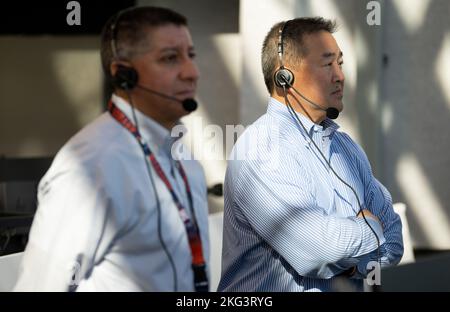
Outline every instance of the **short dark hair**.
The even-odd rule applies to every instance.
[[[111,81],[110,65],[114,60],[129,60],[138,53],[142,51],[142,45],[145,45],[149,28],[152,28],[172,24],[179,26],[187,26],[187,19],[183,15],[166,8],[147,6],[141,7],[134,7],[123,10],[110,17],[103,28],[101,36],[101,60],[104,73],[107,79]],[[114,44],[117,59],[115,58],[112,46],[112,41],[114,37]]]
[[[295,64],[301,61],[302,57],[306,56],[308,52],[304,40],[305,35],[316,33],[322,31],[326,31],[333,34],[336,30],[336,23],[333,21],[327,20],[321,17],[309,17],[307,18],[298,18],[290,20],[286,22],[280,22],[274,25],[266,36],[263,43],[261,56],[262,68],[265,83],[268,91],[271,95],[274,90],[274,84],[273,77],[275,72],[279,66],[278,49],[279,29],[284,26],[283,35],[283,62],[289,61],[291,64]]]

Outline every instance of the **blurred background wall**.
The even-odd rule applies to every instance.
[[[300,16],[322,16],[337,20],[339,28],[335,36],[344,54],[344,72],[346,76],[345,109],[338,122],[366,151],[376,176],[391,192],[394,202],[406,202],[408,220],[415,248],[450,249],[450,147],[450,22],[450,2],[445,0],[381,0],[377,1],[355,0],[157,0],[137,1],[137,5],[159,5],[175,9],[187,16],[197,53],[197,60],[201,74],[198,93],[200,109],[184,119],[189,131],[187,140],[204,167],[209,185],[223,181],[226,167],[226,159],[233,137],[216,135],[217,126],[226,133],[227,125],[249,125],[265,112],[268,96],[266,92],[260,68],[260,51],[263,38],[274,23]],[[35,34],[0,32],[0,155],[8,157],[32,157],[53,156],[69,137],[102,112],[107,98],[100,65],[98,33],[71,34],[73,27],[61,33],[45,32]],[[223,204],[223,198],[210,198],[210,211],[221,211]],[[368,25],[368,15],[374,12],[379,5],[379,25]],[[56,28],[64,22],[68,10],[62,9],[62,21],[52,24]],[[210,150],[196,147],[221,145],[222,149]],[[79,1],[82,6],[81,20],[90,13],[83,11],[83,1]]]

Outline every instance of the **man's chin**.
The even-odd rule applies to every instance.
[[[181,110],[177,111],[178,113],[178,118],[180,119],[191,114],[192,112],[187,111],[182,107],[181,106]]]
[[[342,101],[336,101],[338,102],[334,102],[332,106],[330,106],[335,108],[340,112],[342,112],[344,108],[344,105]]]

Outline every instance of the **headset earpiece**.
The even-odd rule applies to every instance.
[[[279,64],[280,62],[279,68],[275,71],[273,79],[276,86],[280,88],[290,88],[294,81],[294,76],[293,72],[288,69],[284,67],[283,59],[284,49],[284,45],[283,41],[284,31],[289,21],[285,21],[280,27],[278,31],[279,36],[278,39],[277,50],[278,48]]]
[[[126,66],[118,63],[116,73],[112,77],[112,82],[115,87],[125,90],[131,90],[138,85],[138,74],[136,70],[130,66]],[[120,59],[118,55],[117,43],[118,27],[120,19],[124,13],[129,11],[131,9],[126,9],[117,13],[117,15],[111,24],[110,28],[111,34],[111,49],[113,60],[117,61]],[[135,8],[131,8],[132,11]]]
[[[113,82],[115,86],[121,89],[126,90],[131,90],[137,86],[138,82],[138,75],[137,71],[133,68],[128,66],[120,65],[118,65],[117,70],[114,76],[113,77]]]
[[[280,68],[275,72],[274,77],[274,81],[276,86],[280,88],[284,87],[288,88],[293,84],[294,80],[294,74],[288,69],[284,68]]]

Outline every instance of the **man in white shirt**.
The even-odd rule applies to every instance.
[[[51,167],[39,184],[37,209],[15,291],[208,291],[208,240],[206,186],[203,171],[198,162],[176,152],[187,148],[176,148],[179,138],[171,136],[171,130],[179,124],[179,119],[196,108],[194,97],[199,74],[194,59],[194,48],[185,17],[168,9],[152,7],[139,7],[120,12],[108,21],[102,33],[101,52],[105,75],[114,83],[115,89],[108,106],[108,110],[70,139],[57,154]]]

